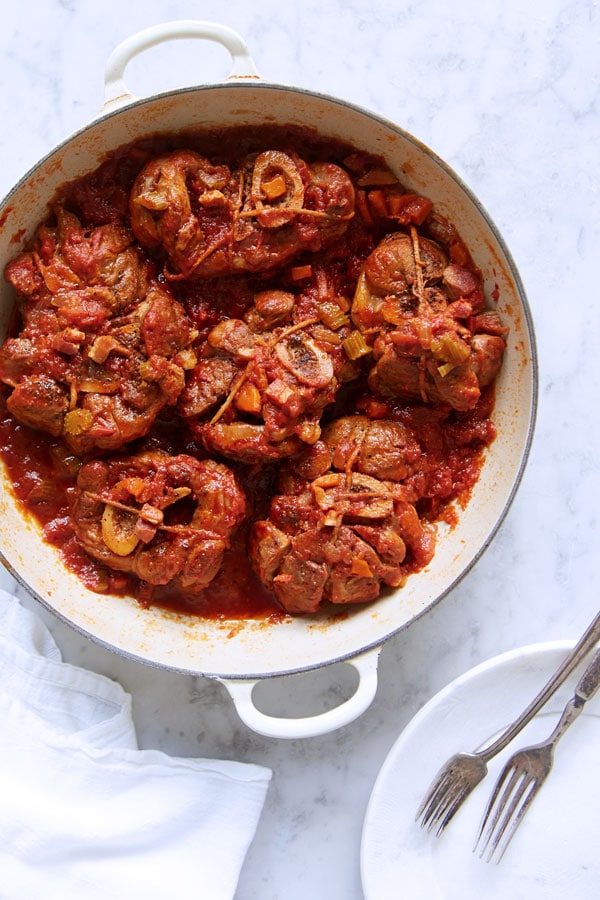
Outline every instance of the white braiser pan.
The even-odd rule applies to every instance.
[[[55,148],[16,185],[0,206],[0,263],[3,267],[33,235],[37,224],[47,216],[47,203],[61,185],[95,169],[110,150],[152,133],[255,124],[290,124],[315,126],[321,133],[383,157],[405,186],[432,199],[437,210],[456,224],[484,277],[487,293],[498,288],[498,311],[510,330],[493,417],[499,434],[490,448],[470,502],[453,530],[440,529],[436,555],[426,570],[410,578],[403,588],[363,608],[350,608],[346,616],[289,617],[275,623],[210,621],[154,609],[142,609],[133,599],[90,593],[75,575],[66,570],[55,549],[42,541],[39,526],[19,508],[4,470],[0,501],[0,551],[7,568],[28,591],[63,620],[109,649],[148,664],[184,673],[218,678],[227,686],[242,720],[256,732],[275,737],[308,737],[330,731],[354,720],[370,705],[376,691],[378,654],[384,641],[422,615],[449,592],[482,555],[507,512],[520,481],[531,443],[537,396],[537,363],[531,315],[518,273],[498,231],[471,192],[443,161],[412,136],[376,115],[341,100],[300,89],[266,83],[260,79],[243,40],[231,29],[208,22],[184,21],[160,25],[138,33],[120,45],[109,58],[105,72],[106,102],[98,118]],[[162,93],[145,99],[135,99],[122,80],[128,62],[139,52],[161,42],[192,36],[221,43],[232,56],[233,70],[224,82]],[[307,718],[276,718],[260,712],[251,698],[254,685],[264,678],[314,669],[339,661],[351,662],[360,676],[354,696],[332,710]],[[13,304],[11,289],[3,282],[0,306],[0,340],[5,336]]]

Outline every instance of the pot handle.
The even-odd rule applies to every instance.
[[[133,57],[146,50],[161,43],[179,39],[197,38],[211,40],[221,44],[228,50],[232,58],[233,66],[228,78],[260,78],[246,44],[239,34],[227,26],[211,22],[196,20],[179,20],[150,27],[134,34],[117,46],[110,55],[105,65],[105,100],[102,113],[116,109],[137,99],[128,89],[124,80],[125,69]]]
[[[338,729],[352,722],[365,712],[374,699],[377,688],[377,667],[381,646],[344,661],[354,667],[359,674],[359,682],[355,692],[350,698],[331,710],[308,717],[290,718],[271,716],[257,709],[252,698],[253,689],[260,681],[218,678],[228,691],[232,699],[239,717],[250,729],[266,737],[288,739],[310,738],[322,735]]]

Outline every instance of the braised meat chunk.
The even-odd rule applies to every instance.
[[[255,523],[250,537],[250,555],[257,574],[289,613],[315,613],[325,600],[335,604],[362,603],[378,598],[383,585],[398,587],[404,583],[407,571],[403,566],[408,556],[423,566],[432,559],[435,541],[433,529],[421,523],[414,507],[403,499],[403,489],[394,483],[353,472],[342,473],[330,471],[292,493],[274,496],[268,518]]]
[[[500,368],[505,345],[505,331],[495,313],[478,316],[485,304],[480,277],[473,269],[451,263],[443,249],[433,240],[420,236],[412,226],[409,234],[396,232],[386,236],[367,258],[358,280],[352,310],[352,317],[358,328],[371,338],[375,363],[369,375],[369,388],[379,395],[429,403],[446,403],[456,410],[470,410],[478,403],[482,389],[494,380]]]
[[[77,538],[89,555],[115,570],[134,574],[150,585],[174,584],[190,592],[201,590],[212,581],[219,570],[232,533],[243,519],[246,511],[245,497],[233,473],[223,464],[210,460],[200,461],[184,454],[173,456],[157,450],[130,457],[117,457],[85,463],[80,470],[72,516]]]
[[[343,349],[343,340],[350,332],[348,317],[335,302],[337,296],[333,287],[321,279],[321,292],[329,298],[318,303],[309,286],[300,296],[279,290],[258,292],[244,319],[224,319],[210,331],[200,359],[188,377],[177,407],[193,433],[209,451],[246,462],[261,463],[289,456],[306,444],[313,444],[321,434],[320,420],[325,408],[334,401],[341,382],[357,376]],[[337,316],[330,316],[330,306],[337,311]]]
[[[33,247],[8,264],[5,275],[17,291],[22,321],[18,336],[6,340],[0,351],[0,379],[13,389],[7,401],[8,409],[20,422],[63,438],[78,453],[97,448],[112,450],[146,434],[164,406],[175,403],[185,383],[184,371],[196,362],[190,347],[195,335],[183,309],[167,288],[153,278],[148,265],[134,246],[131,231],[115,224],[85,229],[74,215],[59,207],[56,211],[56,227],[41,226]]]
[[[347,173],[337,165],[321,162],[310,164],[279,150],[269,150],[244,158],[237,166],[214,165],[206,158],[191,150],[178,150],[152,160],[142,169],[133,186],[130,202],[132,228],[141,246],[162,249],[168,260],[167,278],[211,278],[234,272],[262,272],[280,265],[305,250],[316,251],[342,235],[354,214],[354,187]]]
[[[383,419],[371,419],[366,416],[356,415],[341,417],[333,421],[324,429],[322,437],[323,442],[330,452],[332,466],[336,469],[344,471],[351,467],[358,472],[384,480],[399,482],[406,478],[414,468],[421,456],[421,448],[411,431],[401,423]]]
[[[281,492],[273,497],[268,518],[256,523],[251,534],[250,553],[256,572],[290,613],[315,612],[324,600],[337,604],[365,602],[378,597],[383,585],[398,586],[404,582],[410,565],[416,563],[420,569],[432,558],[435,541],[434,530],[421,522],[414,506],[408,502],[401,482],[411,471],[421,454],[419,443],[403,424],[387,420],[371,420],[364,415],[342,417],[333,421],[323,430],[322,438],[289,461],[280,478]]]

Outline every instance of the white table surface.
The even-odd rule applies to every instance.
[[[380,658],[378,691],[373,705],[353,724],[321,738],[289,741],[261,738],[242,725],[227,694],[217,682],[159,671],[121,658],[89,642],[42,610],[66,659],[116,678],[132,694],[140,744],[180,755],[232,758],[271,766],[274,775],[258,831],[243,868],[237,895],[238,900],[355,900],[362,897],[358,854],[364,813],[377,772],[398,734],[420,707],[445,684],[475,664],[505,650],[540,641],[579,636],[597,609],[600,429],[598,424],[600,307],[598,260],[600,249],[600,89],[599,84],[600,6],[597,0],[453,0],[378,0],[305,0],[204,0],[38,0],[4,4],[0,22],[0,194],[4,195],[43,154],[93,118],[102,106],[104,62],[113,48],[131,33],[166,20],[196,18],[229,24],[244,36],[262,78],[337,96],[382,114],[419,138],[447,161],[475,192],[503,234],[520,271],[535,320],[540,366],[538,425],[530,458],[518,495],[492,545],[468,577],[429,614],[386,642]],[[135,60],[128,71],[128,82],[137,94],[221,79],[229,72],[229,58],[220,47],[191,43]],[[306,680],[296,676],[279,689],[307,703],[346,688],[345,665]],[[3,571],[0,585],[12,589],[13,582]]]

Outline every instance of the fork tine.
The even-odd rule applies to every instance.
[[[453,777],[451,772],[447,772],[443,778],[434,786],[428,797],[427,803],[422,805],[417,816],[422,813],[421,826],[429,832],[436,828],[436,836],[440,835],[462,804],[466,796],[470,791],[470,787],[467,781],[463,780],[458,781]]]
[[[449,795],[445,797],[442,803],[432,809],[427,819],[423,823],[422,827],[429,833],[435,831],[436,836],[440,835],[455,813],[461,804],[462,798],[461,794]]]
[[[487,763],[477,754],[459,753],[449,759],[434,779],[416,813],[416,821],[421,820],[421,827],[430,832],[435,828],[437,837],[441,834],[469,795],[485,776],[487,772]]]
[[[465,798],[470,791],[468,784],[463,783],[460,790],[456,791],[453,797],[449,797],[445,806],[443,817],[441,813],[438,817],[441,821],[436,832],[436,836],[439,836],[449,823],[463,803]]]
[[[444,786],[440,783],[428,801],[425,809],[419,811],[421,818],[421,827],[428,831],[432,829],[439,818],[441,806],[445,801],[445,791]]]
[[[480,855],[481,859],[489,845],[489,851],[485,861],[490,861],[512,821],[511,828],[503,848],[497,860],[499,862],[508,844],[536,790],[536,782],[534,778],[528,778],[527,773],[517,768],[511,769],[507,768],[501,776],[489,802],[484,815],[475,847],[476,848],[485,830]]]
[[[454,771],[451,766],[445,766],[438,774],[432,783],[416,814],[416,820],[421,819],[421,826],[427,830],[431,830],[434,826],[446,812],[448,807],[453,800],[457,789],[462,793],[461,783],[456,781]]]
[[[528,786],[528,792],[526,793],[509,829],[503,844],[496,858],[496,863],[499,863],[505,852],[529,806],[533,800],[541,786],[541,782],[532,781]],[[487,858],[488,863],[490,861],[494,853],[498,848],[500,841],[501,835],[499,834],[494,842],[492,849]]]
[[[440,771],[431,784],[418,809],[415,817],[415,821],[422,820],[421,824],[424,826],[435,811],[438,803],[446,788],[449,778],[448,768],[446,767]]]
[[[509,765],[504,768],[496,783],[483,815],[475,843],[474,850],[480,845],[480,858],[483,854],[489,843],[492,834],[498,823],[500,816],[510,794],[514,788],[517,777],[517,771]]]

